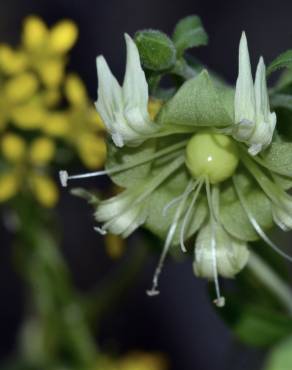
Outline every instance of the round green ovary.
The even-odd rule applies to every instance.
[[[196,178],[207,176],[211,184],[215,184],[223,181],[232,176],[238,164],[238,154],[237,147],[233,139],[228,136],[221,134],[213,133],[209,131],[203,131],[203,132],[195,134],[188,143],[186,149],[186,164],[192,176]]]

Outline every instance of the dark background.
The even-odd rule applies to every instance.
[[[169,33],[180,18],[190,14],[200,15],[210,37],[209,47],[196,50],[196,55],[210,67],[220,73],[230,82],[234,83],[237,75],[237,51],[241,30],[247,31],[252,62],[254,68],[260,55],[264,56],[267,64],[282,51],[292,47],[292,1],[241,1],[227,0],[223,1],[175,0],[108,0],[104,1],[92,0],[8,0],[0,0],[0,42],[17,43],[21,29],[21,22],[25,16],[34,13],[40,15],[49,25],[64,17],[73,19],[79,26],[80,38],[72,54],[69,68],[78,72],[85,81],[92,99],[96,98],[96,81],[95,58],[98,54],[104,54],[114,73],[122,78],[125,56],[123,33],[127,32],[132,35],[136,30],[144,28],[157,28]],[[161,281],[162,294],[153,300],[145,296],[145,289],[149,286],[156,259],[146,262],[145,269],[137,279],[135,286],[120,306],[114,307],[104,320],[99,340],[104,348],[115,348],[122,352],[134,349],[159,350],[168,353],[175,370],[238,370],[259,370],[262,355],[251,349],[237,345],[231,334],[217,315],[208,298],[205,282],[193,277],[190,261],[178,263],[170,262],[166,265]],[[89,290],[109,272],[117,267],[107,259],[102,247],[101,241],[93,230],[90,210],[84,203],[63,192],[59,209],[61,226],[64,230],[63,250],[72,272],[76,286],[83,291]],[[24,299],[24,288],[14,271],[11,255],[10,237],[2,227],[0,233],[0,356],[5,357],[16,345],[16,334],[23,315]],[[132,248],[140,248],[135,238],[132,242]]]

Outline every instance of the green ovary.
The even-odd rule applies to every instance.
[[[203,131],[192,136],[187,145],[186,150],[186,164],[193,178],[208,177],[210,183],[215,184],[223,181],[232,176],[238,164],[239,158],[236,144],[233,139],[228,136],[222,134],[214,133],[210,131]]]

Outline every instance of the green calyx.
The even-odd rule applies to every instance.
[[[237,147],[233,139],[226,135],[214,133],[209,130],[205,130],[192,136],[187,145],[186,150],[186,166],[188,167],[189,171],[194,178],[207,177],[212,184],[219,183],[231,177],[235,171],[238,164],[239,159]]]

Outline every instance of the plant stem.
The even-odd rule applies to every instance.
[[[287,285],[285,281],[281,279],[271,267],[258,255],[251,251],[247,267],[248,267],[259,280],[277,297],[279,301],[287,311],[292,316],[292,289]]]

